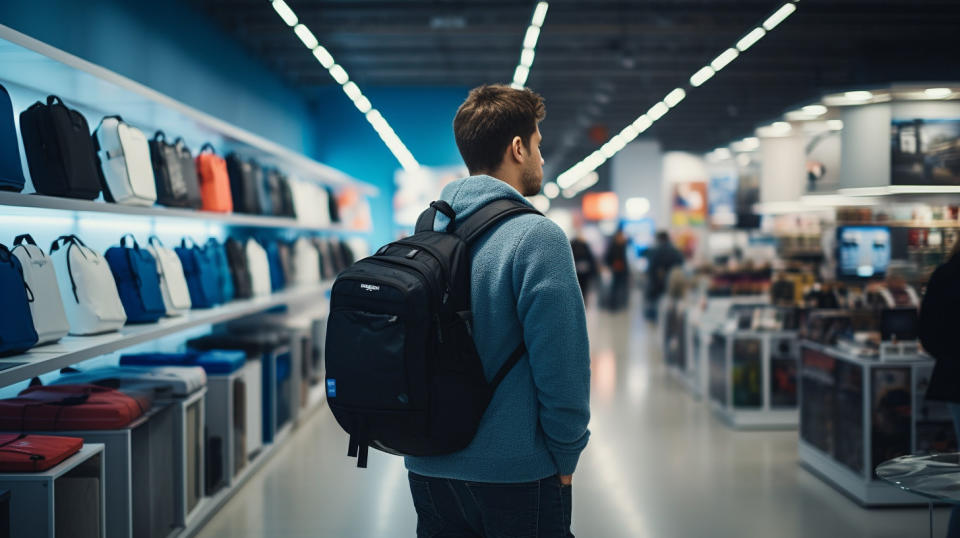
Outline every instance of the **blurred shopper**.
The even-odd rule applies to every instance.
[[[587,296],[591,282],[595,279],[597,272],[597,266],[595,258],[589,245],[584,239],[582,235],[582,226],[576,225],[575,237],[571,241],[571,248],[573,255],[577,277],[580,287],[585,306],[587,303]]]
[[[936,359],[935,365],[926,395],[926,399],[947,402],[952,415],[957,438],[960,439],[960,347],[957,334],[960,326],[960,255],[955,247],[948,261],[937,268],[930,278],[922,300],[919,315],[919,336],[924,349]],[[955,507],[952,511],[947,534],[948,538],[960,538],[960,507]]]
[[[612,311],[619,311],[627,305],[629,298],[629,269],[627,257],[628,240],[621,227],[609,241],[604,260],[605,264],[612,274],[612,280],[606,305]]]
[[[667,288],[668,277],[672,268],[683,264],[683,257],[679,250],[673,245],[667,232],[661,230],[656,233],[655,245],[649,249],[646,254],[648,261],[644,309],[647,319],[652,321],[656,319],[658,303]]]
[[[528,351],[502,381],[483,417],[473,442],[464,450],[450,455],[405,458],[412,495],[418,517],[417,536],[518,536],[571,537],[572,475],[588,440],[590,361],[583,301],[575,300],[578,287],[571,249],[563,230],[541,215],[526,214],[498,223],[472,244],[471,278],[473,338],[488,377],[496,373],[521,342]],[[454,137],[471,176],[448,184],[440,196],[454,208],[456,222],[462,222],[484,205],[498,199],[524,200],[540,191],[542,178],[539,123],[546,113],[541,97],[529,90],[496,85],[473,89],[454,119]],[[450,220],[438,212],[434,229],[445,229]]]

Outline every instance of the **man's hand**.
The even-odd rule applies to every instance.
[[[559,477],[561,484],[565,486],[569,486],[572,485],[572,474],[570,475],[559,475]]]

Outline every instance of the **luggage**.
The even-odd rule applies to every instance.
[[[20,354],[38,343],[38,335],[35,330],[29,303],[33,300],[32,290],[28,287],[18,257],[11,253],[5,245],[0,244],[0,308],[0,356]]]
[[[105,256],[113,274],[117,289],[127,317],[127,323],[150,323],[155,322],[166,313],[157,265],[153,256],[147,249],[141,249],[132,234],[125,234],[121,239],[120,245],[108,249]],[[127,246],[127,238],[130,238],[131,246]]]
[[[155,399],[168,398],[184,398],[206,387],[206,374],[203,368],[196,366],[168,366],[158,367],[136,366],[110,366],[81,371],[68,371],[53,382],[52,387],[67,384],[89,384],[107,387],[126,392],[128,388],[135,393],[147,391],[154,393]]]
[[[162,242],[155,236],[150,236],[147,248],[156,260],[165,312],[166,316],[178,316],[190,309],[191,305],[190,295],[183,268],[179,256],[172,250],[163,246]]]
[[[126,321],[126,314],[117,290],[116,283],[107,261],[96,252],[86,247],[76,235],[65,235],[54,241],[50,249],[50,256],[56,271],[60,293],[70,326],[70,334],[79,335],[89,335],[118,330]]]
[[[81,450],[84,439],[72,437],[18,434],[0,434],[0,472],[42,472],[54,467]]]
[[[25,185],[25,180],[21,164],[18,139],[16,129],[11,98],[6,88],[0,85],[0,190],[18,192],[22,191]]]
[[[249,272],[251,277],[251,285],[253,296],[264,296],[271,294],[271,279],[269,262],[266,252],[259,242],[250,237],[246,242],[245,247]]]
[[[235,297],[235,289],[229,263],[227,257],[224,246],[219,243],[215,238],[209,238],[204,248],[216,264],[219,295],[218,293],[219,303],[226,303],[232,301]]]
[[[157,131],[154,136],[149,142],[150,155],[156,186],[157,202],[162,205],[172,207],[192,207],[188,185],[182,169],[181,160],[176,146],[166,141],[166,137],[164,131]],[[191,157],[191,166],[194,166]]]
[[[80,112],[67,108],[58,96],[47,96],[46,104],[38,101],[20,114],[20,127],[31,178],[36,191],[41,194],[93,200],[100,194],[100,183],[95,151],[87,122]]]
[[[188,287],[192,308],[197,309],[210,308],[217,304],[220,291],[217,268],[214,261],[205,250],[191,241],[192,246],[187,246],[188,239],[184,238],[179,246],[175,250],[181,262]]]
[[[278,240],[267,242],[266,250],[268,257],[271,291],[276,292],[281,290],[286,286],[286,282],[284,272],[283,265],[280,258],[280,252],[281,248]]]
[[[293,265],[294,283],[299,286],[318,284],[321,280],[320,264],[319,255],[315,246],[311,241],[304,237],[300,237],[294,242],[293,249]]]
[[[233,204],[229,178],[226,161],[215,153],[212,145],[208,143],[203,145],[196,159],[196,166],[199,179],[203,210],[215,212],[228,213],[233,212]]]
[[[181,353],[149,353],[127,354],[120,357],[120,366],[142,366],[146,367],[167,366],[197,366],[203,368],[208,375],[228,375],[242,368],[246,360],[246,355],[243,351],[217,350],[207,351],[189,351]]]
[[[224,246],[227,256],[231,274],[233,280],[236,297],[242,299],[247,299],[253,297],[253,291],[252,284],[247,257],[244,245],[234,238],[228,238]]]
[[[200,184],[197,169],[197,165],[191,152],[182,139],[178,137],[173,143],[173,146],[180,164],[180,170],[183,181],[187,191],[186,198],[184,205],[191,208],[198,209],[202,207],[203,203],[200,190]]]
[[[19,259],[23,273],[24,281],[33,294],[30,308],[34,327],[38,336],[37,345],[56,342],[69,333],[70,328],[57,282],[57,276],[52,261],[35,242],[28,233],[15,238],[12,253]]]
[[[453,229],[457,218],[447,202],[435,202],[419,217],[414,236],[382,246],[375,255],[360,261],[340,273],[332,289],[326,344],[326,384],[329,407],[340,425],[351,435],[348,455],[358,457],[358,467],[366,467],[368,445],[393,454],[423,456],[446,454],[461,450],[471,442],[498,384],[527,352],[522,342],[488,383],[473,340],[470,295],[470,244],[493,226],[510,217],[523,214],[540,214],[530,206],[517,200],[492,201]],[[451,219],[445,232],[432,231],[438,210]]]
[[[254,169],[255,163],[243,159],[235,153],[229,153],[226,159],[234,211],[239,213],[256,214],[261,213],[259,193],[259,179]]]
[[[145,136],[140,130],[124,122],[119,115],[103,117],[93,136],[94,145],[100,166],[100,178],[105,200],[126,205],[152,206],[157,200],[156,184],[152,166],[149,145]]]
[[[58,385],[54,386],[36,386],[25,389],[18,397],[0,400],[0,430],[13,431],[74,431],[123,429],[152,407],[152,401],[147,393],[131,395],[109,388],[92,385]]]

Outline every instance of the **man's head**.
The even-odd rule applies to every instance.
[[[538,124],[545,116],[545,106],[541,97],[528,89],[514,89],[505,85],[485,85],[473,89],[459,109],[453,123],[457,146],[471,175],[486,174],[502,180],[516,188],[523,196],[532,196],[540,191],[543,174],[543,161],[539,147],[541,139]]]

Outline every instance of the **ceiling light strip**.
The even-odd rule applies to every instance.
[[[362,113],[403,168],[409,172],[420,168],[419,163],[383,117],[380,112],[373,108],[371,102],[362,92],[356,83],[352,82],[345,68],[335,62],[334,58],[327,49],[320,44],[317,38],[306,25],[302,23],[289,5],[283,0],[272,0],[271,5],[284,22],[291,27],[298,38],[312,53],[319,63],[326,69],[330,75],[342,88],[344,92],[358,110]]]
[[[666,96],[600,148],[558,176],[555,183],[566,192],[582,178],[595,170],[619,151],[629,142],[648,129],[682,101],[686,97],[688,90],[681,87],[671,91]],[[799,0],[792,0],[785,3],[759,25],[751,29],[738,40],[734,46],[725,50],[707,65],[701,68],[690,77],[689,81],[691,88],[698,88],[708,81],[718,72],[740,57],[741,53],[745,52],[796,11]]]
[[[525,85],[534,61],[536,53],[536,47],[549,6],[548,2],[540,1],[535,7],[530,23],[525,34],[520,60],[515,70],[511,87],[518,89],[523,88]]]

